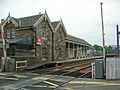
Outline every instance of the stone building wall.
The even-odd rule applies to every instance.
[[[30,28],[26,29],[22,29],[16,30],[16,36],[17,38],[21,38],[27,36],[28,35],[34,38],[35,36],[35,35],[34,31]]]
[[[47,21],[44,19],[36,28],[36,37],[38,38],[42,38],[42,42],[41,45],[37,45],[36,47],[36,51],[38,60],[47,61],[45,60],[51,61],[52,59],[52,31]]]
[[[54,58],[56,61],[59,60],[65,60],[66,54],[66,44],[65,37],[66,39],[65,34],[65,33],[62,27],[60,26],[56,32],[54,34]]]
[[[15,61],[27,61],[27,66],[28,66],[35,64],[40,62],[35,58],[37,57],[26,57],[28,56],[24,57],[15,57],[17,56],[11,58],[15,59]]]

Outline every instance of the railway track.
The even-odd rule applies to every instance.
[[[87,78],[91,76],[90,73],[91,75],[91,62],[83,62],[85,63],[80,63],[75,65],[67,66],[61,66],[52,68],[48,68],[47,70],[48,71],[43,74],[54,75],[66,76],[70,76],[74,77],[69,80],[63,83],[64,82],[57,84],[53,85],[56,87],[52,88],[52,90],[57,90],[57,88],[61,87],[63,85],[67,84],[69,82],[78,78],[82,78],[86,77]],[[53,84],[54,84],[54,81],[50,81],[52,80],[52,77],[47,80],[42,82],[49,82]]]
[[[85,64],[80,64],[66,67],[53,70],[50,72],[48,72],[48,74],[59,75],[67,76],[71,76],[75,77],[79,75],[81,73],[83,73],[81,71],[87,68],[90,68],[92,66],[90,64],[92,63],[83,63]]]
[[[74,65],[75,64],[67,65],[68,66],[64,65],[61,66],[48,68],[35,70],[29,71],[29,72],[41,74],[48,74],[55,75],[70,76],[75,77],[82,76],[86,76],[84,74],[92,73],[91,72],[91,62],[94,62],[92,60],[88,60],[88,61],[81,62]]]
[[[68,70],[68,72],[60,74],[62,75],[65,76],[71,76],[75,78],[69,80],[69,81],[66,82],[61,84],[52,90],[55,90],[61,86],[64,85],[69,82],[78,78],[86,78],[91,77],[91,65],[88,65],[91,63],[87,63],[87,64],[79,67],[75,67],[73,68],[75,69],[71,70],[72,69]]]

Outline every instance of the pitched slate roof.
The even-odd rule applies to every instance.
[[[55,22],[51,22],[54,29],[55,29],[55,28],[58,24],[60,21],[53,21]]]
[[[66,40],[71,41],[76,43],[80,43],[82,45],[89,46],[87,47],[91,47],[93,46],[84,40],[70,35],[67,35]]]
[[[16,18],[12,17],[16,22],[16,24],[17,22],[20,27],[33,26],[39,19],[43,14],[39,14],[41,15],[36,15],[25,17],[20,18]]]
[[[34,25],[43,14],[39,14],[41,15],[36,15],[27,17],[19,18],[20,24],[21,22],[21,27],[30,26]]]

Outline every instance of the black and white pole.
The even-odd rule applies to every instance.
[[[4,25],[2,23],[1,29],[1,33],[3,45],[3,49],[4,59],[2,59],[2,71],[6,70],[5,69],[5,64],[7,56],[6,48],[6,44],[4,31],[4,26],[3,28]]]
[[[102,2],[100,3],[101,9],[101,15],[102,27],[102,35],[103,47],[103,54],[104,66],[104,76],[106,72],[106,58],[105,45],[105,40],[104,36],[105,36],[104,30],[104,26],[103,15],[103,8],[102,7],[103,3]]]
[[[7,57],[6,50],[6,46],[5,37],[3,25],[2,25],[1,29],[1,33],[3,45],[3,49],[4,57],[6,58]]]

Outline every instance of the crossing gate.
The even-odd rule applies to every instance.
[[[19,71],[27,68],[27,60],[23,61],[16,61],[16,71]]]

